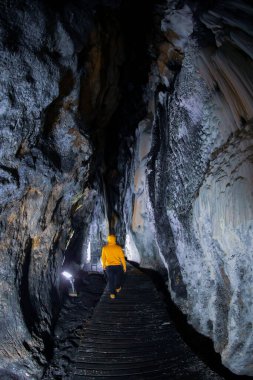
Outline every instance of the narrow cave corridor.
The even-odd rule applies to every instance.
[[[186,369],[180,376],[164,374],[167,379],[240,379],[253,377],[253,254],[253,175],[253,6],[251,0],[63,0],[1,0],[0,5],[1,76],[0,115],[1,120],[0,205],[1,266],[0,273],[0,379],[71,379],[70,369],[79,344],[85,345],[84,328],[87,322],[93,324],[97,309],[111,306],[103,303],[107,293],[100,260],[101,250],[109,233],[115,234],[128,259],[129,273],[124,290],[129,307],[134,307],[128,297],[135,282],[137,288],[135,302],[142,302],[138,280],[140,275],[146,285],[152,278],[154,288],[164,304],[172,322],[182,339],[208,370],[193,374]],[[69,283],[62,275],[63,270],[73,274],[79,297],[70,298]],[[152,296],[140,319],[147,322],[149,306],[152,310]],[[144,372],[131,378],[146,379]],[[157,324],[161,317],[158,313],[153,319]],[[125,318],[116,307],[120,319]]]

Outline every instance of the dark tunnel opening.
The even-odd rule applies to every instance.
[[[119,89],[116,108],[111,111],[110,106],[111,98],[109,85],[103,100],[110,105],[103,107],[102,100],[97,100],[94,110],[94,116],[88,121],[84,118],[86,129],[90,134],[94,150],[93,166],[97,170],[92,170],[89,176],[89,182],[93,187],[95,182],[99,183],[100,191],[105,194],[106,199],[109,224],[109,232],[118,234],[118,240],[123,246],[125,239],[123,222],[120,218],[121,214],[120,204],[122,200],[120,182],[124,178],[126,166],[132,156],[128,146],[133,144],[136,127],[145,115],[146,107],[143,95],[148,78],[150,66],[152,58],[148,49],[153,37],[155,23],[153,11],[157,2],[153,0],[146,1],[142,0],[137,3],[133,1],[123,1],[115,2],[115,8],[110,2],[103,4],[97,4],[95,16],[95,27],[100,35],[95,43],[100,43],[104,62],[100,74],[101,86],[107,87],[107,77],[111,75],[107,70],[107,66],[114,64],[114,59],[111,55],[113,51],[117,52],[116,48],[118,43],[122,44],[120,49],[124,58],[115,61],[119,68],[119,73],[115,73],[116,81],[111,84]],[[66,248],[61,272],[66,270],[75,275],[75,286],[78,292],[82,290],[89,277],[81,268],[83,249],[84,231],[88,222],[83,220],[83,214],[76,214],[71,220],[71,226],[74,232]],[[68,294],[71,289],[70,283],[61,274],[60,289],[62,296],[61,302],[63,306],[68,300]],[[88,56],[92,56],[93,43],[91,40],[81,52],[79,58],[79,67],[84,66]],[[79,106],[81,114],[88,106],[83,100],[87,95],[86,89],[81,89]],[[58,2],[53,2],[53,11],[64,12]],[[86,80],[88,69],[87,67],[82,80]],[[120,37],[119,42],[115,34],[115,29]],[[110,116],[107,120],[107,111]]]
[[[152,56],[149,48],[152,42],[155,25],[154,6],[158,3],[153,0],[147,1],[122,1],[118,10],[106,10],[102,7],[98,13],[99,22],[108,30],[107,19],[111,12],[116,19],[116,27],[121,37],[123,59],[121,65],[117,86],[119,87],[119,97],[117,107],[109,119],[107,124],[101,127],[99,123],[99,118],[95,122],[93,140],[95,148],[98,152],[102,152],[103,158],[100,164],[102,168],[102,175],[105,186],[105,192],[107,200],[109,228],[112,233],[119,232],[119,239],[124,243],[123,231],[124,229],[123,224],[120,220],[122,196],[120,184],[124,179],[126,166],[129,162],[131,155],[129,148],[134,140],[135,129],[139,122],[145,117],[146,107],[144,95],[149,73]]]

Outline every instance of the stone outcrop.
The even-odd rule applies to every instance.
[[[39,378],[44,365],[50,357],[52,348],[51,333],[62,299],[60,282],[63,261],[70,262],[68,251],[65,259],[65,251],[72,236],[72,247],[79,233],[88,235],[93,219],[100,229],[91,236],[95,242],[101,237],[101,226],[105,224],[104,235],[107,231],[101,191],[101,173],[96,162],[102,162],[94,156],[94,142],[97,131],[96,117],[100,122],[113,115],[118,99],[117,76],[122,58],[118,52],[120,35],[115,28],[115,37],[110,40],[103,37],[99,18],[96,14],[96,2],[84,2],[78,8],[75,4],[60,7],[55,3],[33,1],[12,2],[2,1],[1,6],[1,95],[0,106],[1,128],[1,155],[0,178],[1,214],[0,220],[1,234],[0,282],[1,286],[0,305],[0,353],[2,370],[26,378]],[[75,263],[82,264],[81,249],[71,256]],[[102,103],[102,110],[97,106]]]
[[[253,220],[252,207],[252,151],[253,74],[252,51],[252,8],[248,2],[222,1],[209,6],[191,7],[168,0],[164,18],[161,23],[162,41],[157,49],[147,92],[147,118],[140,122],[136,135],[136,142],[129,176],[131,185],[125,200],[125,208],[127,224],[127,249],[135,260],[148,267],[159,266],[156,257],[160,256],[168,272],[168,285],[174,301],[188,316],[188,321],[200,332],[212,338],[215,350],[221,353],[223,363],[237,374],[253,375],[251,349],[253,344],[251,319],[252,311],[252,242],[251,232]],[[139,257],[141,251],[146,252]],[[131,209],[132,196],[134,201]]]

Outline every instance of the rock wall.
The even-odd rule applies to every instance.
[[[120,36],[114,23],[114,35],[109,36],[116,1],[106,2],[107,17],[102,28],[96,1],[84,1],[79,5],[66,1],[63,5],[56,2],[24,1],[3,1],[0,6],[1,32],[1,91],[0,106],[1,128],[0,134],[1,142],[0,186],[1,206],[0,307],[0,344],[1,370],[22,378],[40,378],[43,367],[50,358],[52,347],[51,335],[53,326],[61,301],[60,283],[62,265],[66,249],[72,236],[74,240],[80,233],[85,245],[90,234],[89,229],[91,223],[102,226],[103,234],[107,233],[103,196],[100,184],[101,176],[102,158],[94,154],[95,149],[102,150],[96,143],[96,135],[100,133],[98,126],[113,114],[118,100],[117,75],[123,55],[118,54]],[[72,256],[77,264],[83,264],[80,249],[78,254]],[[97,233],[95,243],[102,237]],[[108,34],[102,34],[107,27]]]
[[[0,346],[1,370],[27,378],[39,379],[44,364],[51,356],[51,333],[61,300],[60,277],[62,262],[83,265],[89,250],[99,252],[101,241],[108,231],[107,209],[122,243],[126,231],[126,251],[129,259],[138,262],[143,266],[167,272],[169,289],[175,302],[188,316],[189,322],[199,331],[213,339],[215,348],[221,355],[224,364],[236,373],[252,375],[252,237],[252,68],[252,8],[249,1],[224,0],[207,2],[168,0],[158,4],[115,0],[71,2],[6,1],[0,4],[1,91],[0,106],[1,132],[0,193],[1,197],[0,320]],[[140,27],[139,19],[144,18],[144,27]],[[107,185],[107,203],[103,182]]]
[[[125,200],[125,214],[127,237],[126,249],[132,259],[144,266],[160,268],[162,262],[168,273],[168,286],[175,302],[188,317],[188,321],[200,332],[212,338],[216,352],[220,352],[224,365],[237,374],[253,375],[252,348],[252,269],[253,265],[252,252],[252,196],[252,151],[253,76],[252,49],[252,7],[248,1],[239,2],[225,0],[206,4],[198,2],[185,4],[181,2],[167,1],[167,6],[158,10],[163,17],[156,30],[154,59],[146,92],[147,106],[147,117],[139,123],[131,166],[129,170],[129,186]]]

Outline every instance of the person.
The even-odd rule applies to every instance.
[[[103,268],[106,272],[107,278],[108,278],[110,297],[111,299],[115,299],[116,293],[119,293],[121,291],[123,276],[123,271],[126,272],[126,262],[122,248],[116,243],[116,239],[115,235],[109,235],[107,239],[108,242],[109,243],[102,248],[102,252],[101,259]]]

